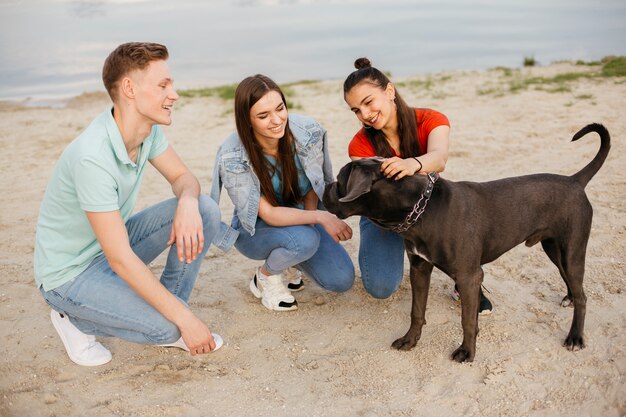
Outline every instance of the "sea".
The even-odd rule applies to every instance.
[[[521,67],[525,59],[534,60],[538,66],[564,60],[592,62],[609,55],[626,55],[626,0],[250,0],[0,0],[0,100],[16,100],[36,104],[57,100],[87,92],[103,91],[101,72],[104,59],[119,44],[131,41],[151,41],[165,44],[170,52],[169,65],[179,89],[206,87],[236,83],[246,76],[258,73],[268,75],[280,84],[302,80],[344,79],[352,70],[355,58],[366,56],[378,68],[394,76],[408,76],[450,70],[480,70],[501,66],[513,68]]]

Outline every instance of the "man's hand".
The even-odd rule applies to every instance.
[[[175,214],[168,246],[176,242],[177,248],[177,256],[180,261],[189,263],[194,261],[202,250],[204,245],[203,225],[198,206],[198,197],[200,193],[200,186],[198,180],[188,169],[170,145],[163,153],[150,161],[155,168],[163,175],[172,186],[172,190],[178,201],[178,206]]]
[[[215,349],[216,345],[212,334],[207,325],[190,311],[190,314],[179,327],[181,335],[191,354],[191,355],[204,354],[209,353]]]
[[[179,200],[173,223],[169,241],[166,243],[169,245],[176,243],[178,259],[182,262],[190,263],[196,260],[198,253],[202,252],[204,245],[203,222],[198,207],[198,199],[190,196],[182,196]]]
[[[164,287],[159,280],[133,251],[130,246],[126,227],[118,210],[113,212],[86,212],[87,217],[91,224],[95,234],[113,271],[128,284],[131,289],[178,327],[185,342],[192,354],[207,353],[215,348],[213,337],[207,326],[199,319],[176,297]],[[177,209],[177,216],[184,217],[181,213],[187,209],[185,204]],[[198,213],[197,200],[192,198],[195,202],[195,212]],[[186,238],[182,233],[181,242]],[[202,222],[200,221],[200,230],[202,230]],[[191,236],[192,232],[186,235]]]

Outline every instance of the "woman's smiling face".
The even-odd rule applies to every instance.
[[[387,126],[391,120],[396,117],[396,113],[394,104],[395,90],[390,82],[384,89],[365,80],[356,85],[345,94],[345,100],[361,123],[365,126],[374,128],[380,130]]]
[[[276,91],[273,90],[268,92],[251,107],[250,112],[250,118],[252,129],[257,140],[261,142],[274,141],[284,137],[288,112],[285,104],[282,99],[281,95]]]

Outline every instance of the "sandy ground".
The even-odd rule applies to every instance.
[[[217,353],[195,358],[180,350],[136,345],[119,340],[101,340],[114,353],[111,363],[94,369],[77,366],[69,360],[48,318],[49,309],[34,286],[32,267],[33,245],[38,208],[48,179],[61,150],[109,104],[103,94],[89,94],[73,99],[63,108],[28,108],[5,103],[0,106],[0,135],[3,151],[0,275],[0,416],[447,416],[452,415],[501,416],[626,416],[626,310],[624,297],[626,238],[626,151],[623,139],[626,129],[626,81],[622,78],[581,78],[552,93],[553,84],[508,92],[512,80],[577,71],[594,71],[598,69],[561,63],[515,71],[449,72],[396,81],[407,102],[415,106],[436,108],[449,116],[453,127],[450,158],[445,175],[447,179],[480,181],[539,172],[574,174],[594,156],[600,144],[596,134],[572,144],[569,138],[587,123],[602,122],[613,135],[612,149],[605,164],[586,189],[595,211],[587,255],[585,286],[587,296],[586,349],[572,353],[561,346],[572,321],[572,309],[558,306],[566,290],[558,273],[539,247],[517,247],[485,268],[485,284],[496,309],[492,315],[481,319],[475,362],[458,364],[448,358],[461,341],[460,308],[448,295],[452,281],[440,271],[434,272],[423,334],[416,348],[408,353],[391,350],[390,343],[408,329],[411,295],[407,277],[398,292],[386,300],[375,300],[364,292],[358,269],[354,287],[345,294],[327,293],[308,281],[305,290],[297,295],[300,309],[293,313],[268,312],[246,287],[256,265],[233,250],[226,254],[213,247],[207,256],[191,299],[191,308],[225,339],[225,346]],[[169,139],[209,192],[214,156],[219,144],[234,128],[232,102],[209,97],[181,99],[175,109],[173,126],[165,128]],[[315,117],[328,129],[335,174],[347,160],[347,143],[359,125],[341,98],[341,80],[296,85],[291,100],[299,112]],[[137,210],[171,196],[167,184],[151,167],[145,178]],[[356,261],[359,236],[356,217],[352,219],[355,237],[344,245]],[[224,198],[221,205],[224,219],[230,221],[232,206]],[[155,273],[161,272],[163,256],[152,265]]]

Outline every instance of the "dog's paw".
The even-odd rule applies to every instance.
[[[566,295],[562,300],[560,304],[563,307],[571,307],[573,306],[573,302],[569,295]]]
[[[458,348],[452,353],[451,358],[453,360],[460,363],[465,362],[472,362],[474,358],[474,354],[462,346]]]
[[[414,347],[416,346],[417,340],[406,336],[403,337],[396,340],[392,343],[392,347],[398,350],[402,350],[406,351],[410,350]]]
[[[574,335],[568,335],[563,344],[568,350],[573,351],[577,351],[585,348],[584,340],[582,336],[578,335],[572,336]]]

